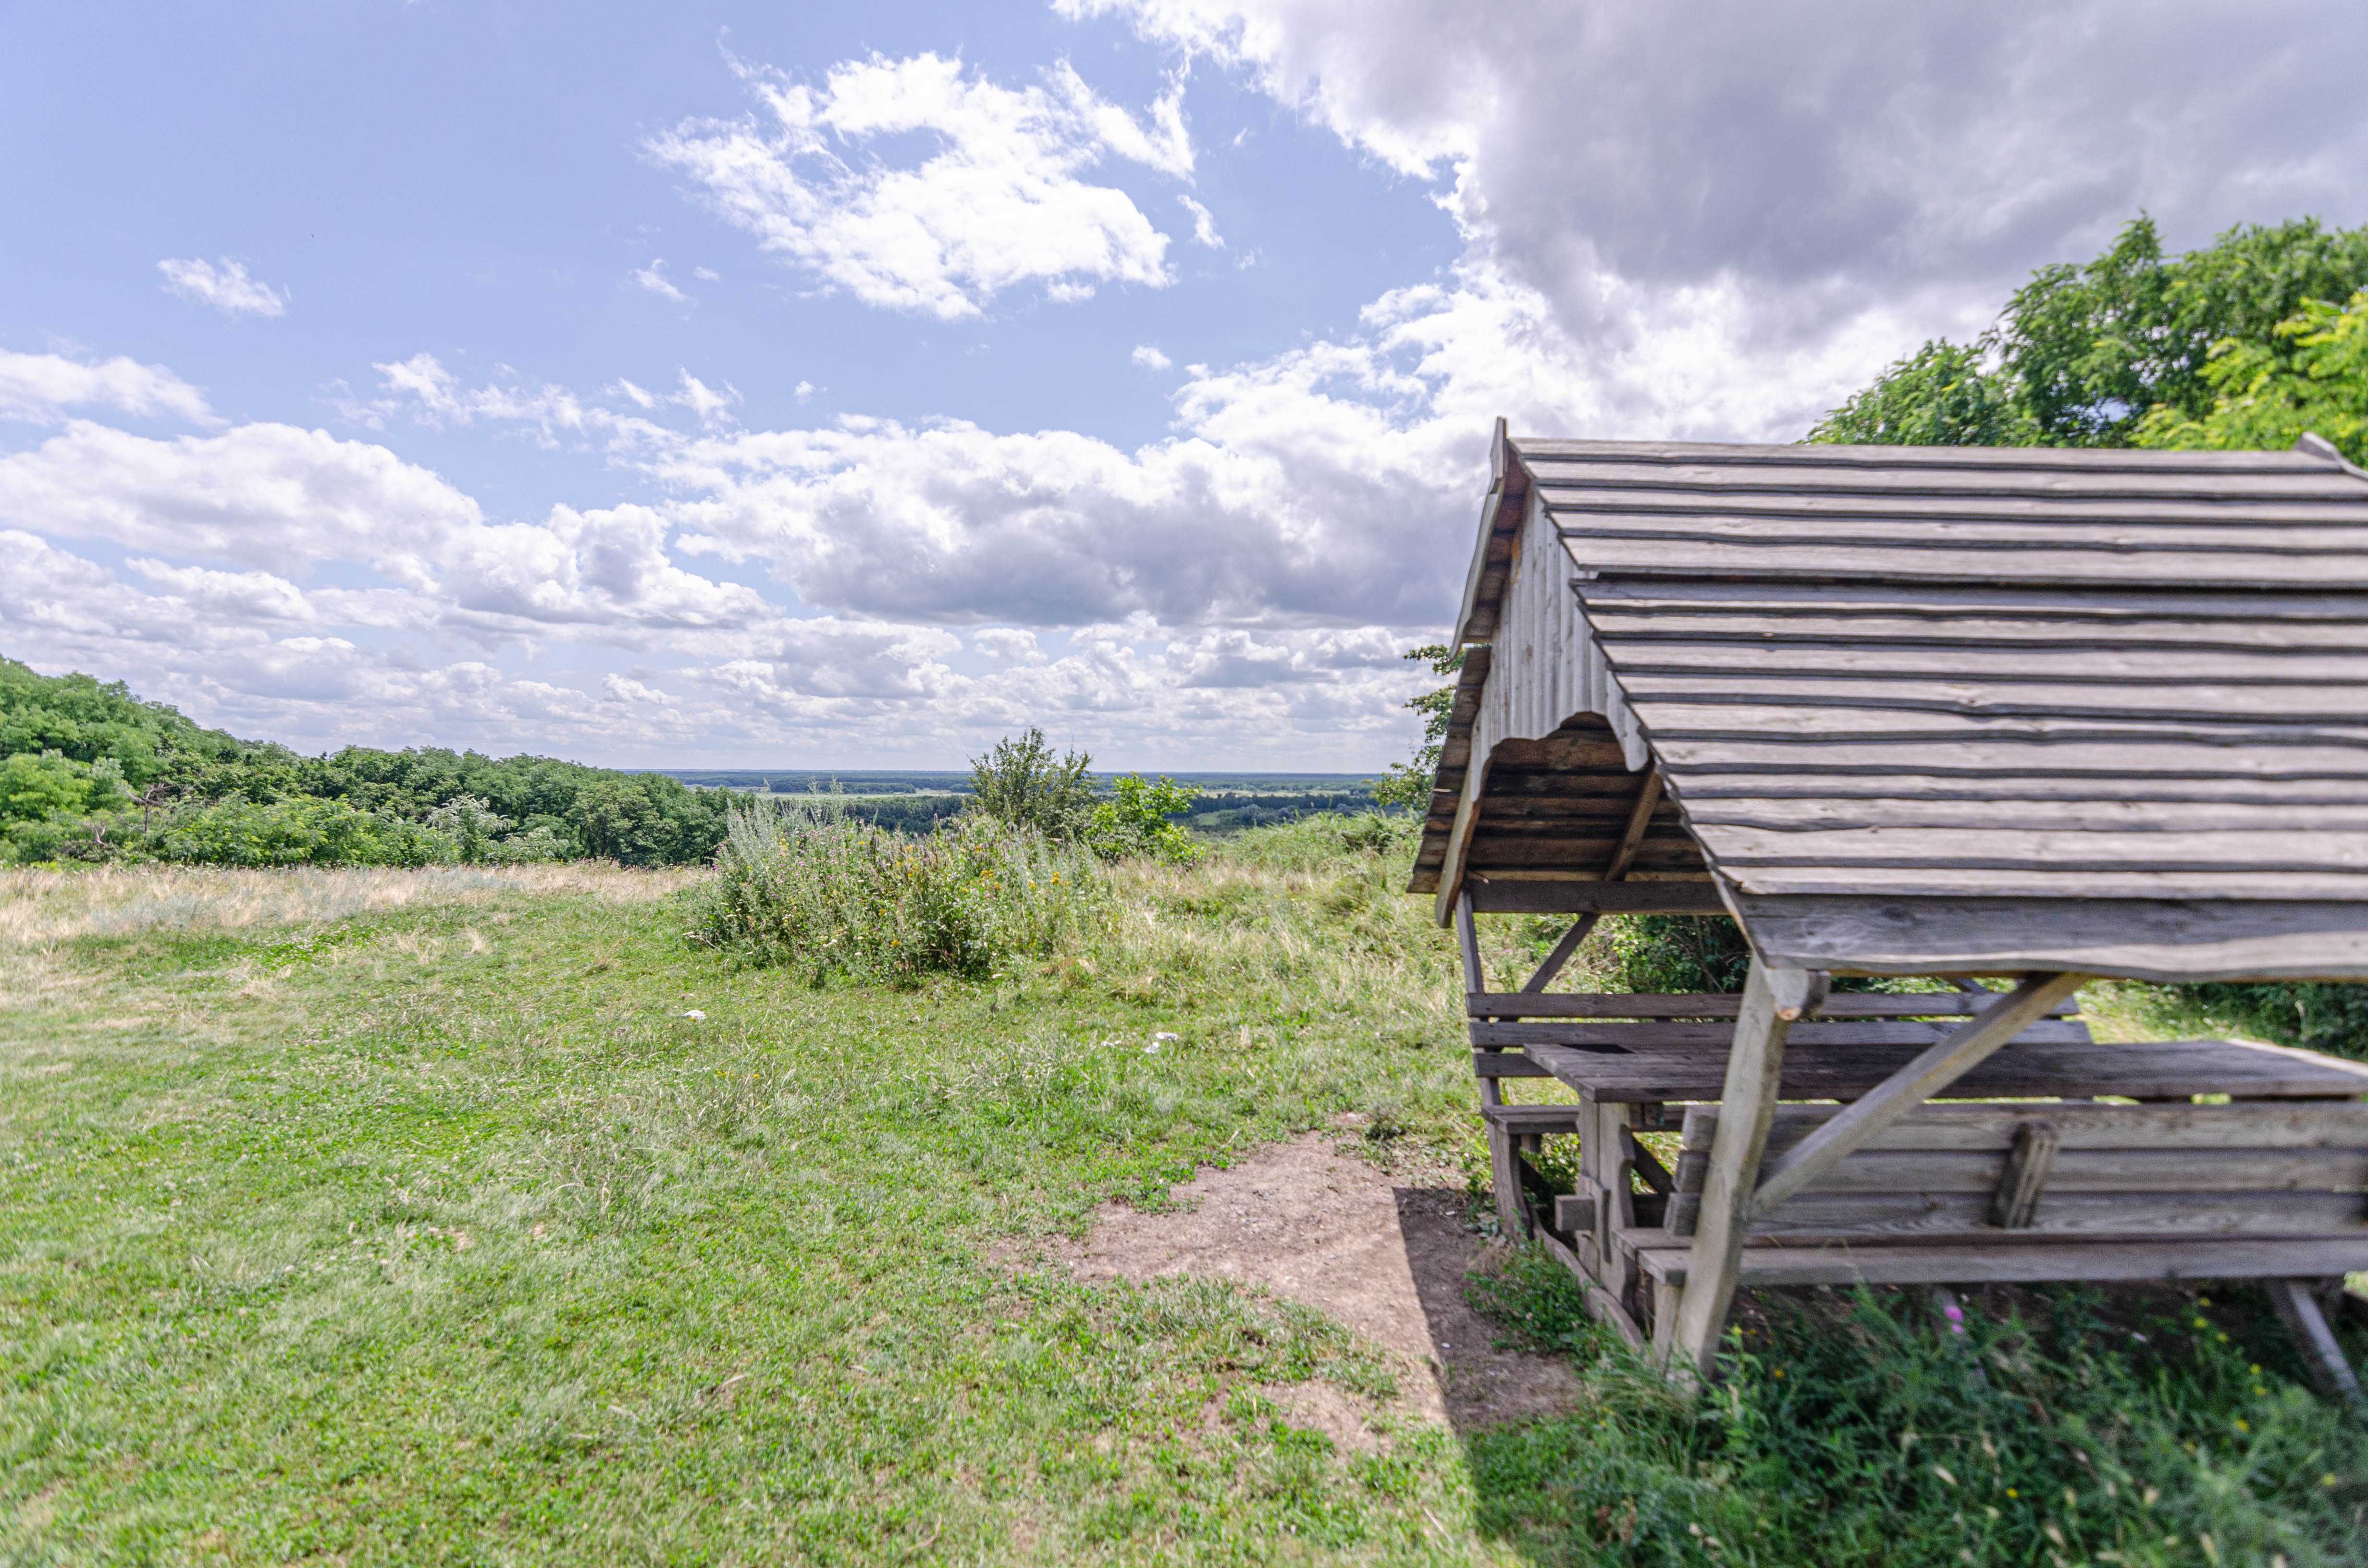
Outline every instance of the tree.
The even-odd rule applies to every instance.
[[[2319,434],[2353,463],[2368,463],[2368,290],[2362,290],[2342,308],[2323,301],[2306,301],[2298,313],[2274,327],[2275,345],[2228,338],[2216,345],[2201,375],[2214,393],[2212,406],[2198,418],[2169,404],[2157,405],[2138,425],[2135,442],[2142,448],[2270,450],[2289,448],[2305,433]]]
[[[1094,807],[1092,788],[1086,776],[1090,756],[1072,751],[1057,760],[1040,729],[1031,726],[1021,737],[1001,739],[986,756],[971,760],[972,809],[1012,825],[1029,827],[1054,840],[1072,840],[1086,835]]]
[[[1449,685],[1414,696],[1402,705],[1424,717],[1424,734],[1410,762],[1392,764],[1388,776],[1373,782],[1375,802],[1384,809],[1401,808],[1420,812],[1428,808],[1453,706],[1456,686],[1452,680]],[[1406,652],[1403,658],[1429,663],[1434,675],[1450,677],[1461,671],[1463,660],[1463,649],[1440,645],[1424,645]]]
[[[1985,446],[2033,444],[2037,429],[2017,405],[2008,379],[1985,366],[1985,350],[1935,339],[1887,369],[1874,383],[1832,411],[1806,437],[1816,443]]]
[[[1935,340],[1893,366],[1820,422],[1808,439],[1888,444],[2129,446],[2158,408],[2167,419],[2202,421],[2223,392],[2209,371],[2228,341],[2259,346],[2282,371],[2292,368],[2304,345],[2278,335],[2278,324],[2297,317],[2308,302],[2345,301],[2368,285],[2368,228],[2329,232],[2313,219],[2231,229],[2206,247],[2167,258],[2152,220],[2140,216],[2092,262],[2044,267],[2012,295],[1995,327],[1969,347]]]

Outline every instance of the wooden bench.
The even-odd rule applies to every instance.
[[[2358,1402],[2362,1391],[2330,1334],[2317,1296],[2349,1272],[2368,1270],[2368,1101],[2139,1106],[2070,1103],[1929,1104],[1896,1121],[1793,1195],[1748,1218],[1738,1283],[1746,1286],[2218,1279],[2261,1279],[2330,1389]],[[1664,1342],[1673,1323],[1666,1295],[1687,1279],[1695,1212],[1720,1111],[1699,1105],[1684,1112],[1682,1143],[1659,1224],[1622,1226],[1618,1238],[1653,1287],[1652,1332]],[[1778,1158],[1841,1112],[1839,1106],[1782,1106],[1775,1111],[1768,1156]]]
[[[2263,1279],[2330,1387],[2359,1394],[2310,1290],[2368,1263],[2368,1066],[2295,1051],[2226,1040],[2100,1045],[2064,1003],[1926,1104],[1751,1222],[1737,1283],[1746,1286],[2222,1278]],[[1738,999],[1729,995],[1473,994],[1466,998],[1501,1224],[1509,1235],[1532,1237],[1598,1285],[1589,1305],[1637,1345],[1668,1338],[1668,1301],[1685,1281],[1693,1255],[1692,1219],[1718,1119],[1721,1094]],[[1831,994],[1791,1028],[1777,1093],[1782,1100],[1856,1101],[1997,997],[1994,992]],[[1772,1164],[1843,1109],[1832,1104],[1779,1106],[1765,1157]],[[1535,1167],[1549,1138],[1580,1138],[1577,1191],[1561,1193]],[[1577,1092],[1577,1103],[1506,1105],[1502,1083],[1547,1076]],[[1637,1134],[1683,1131],[1672,1169]]]

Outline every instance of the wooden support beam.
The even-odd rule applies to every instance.
[[[1754,955],[1725,1073],[1720,1116],[1704,1175],[1689,1277],[1679,1300],[1671,1352],[1671,1371],[1689,1381],[1708,1381],[1714,1373],[1716,1350],[1736,1287],[1749,1207],[1776,1106],[1787,1034],[1793,1023],[1815,1009],[1827,989],[1825,973],[1770,966]]]
[[[1954,1029],[1792,1149],[1767,1172],[1749,1200],[1749,1210],[1762,1211],[1798,1193],[1835,1164],[1958,1080],[2078,990],[2087,977],[2077,972],[2033,975]],[[1720,1140],[1725,1140],[1723,1109]]]
[[[1484,791],[1488,769],[1488,759],[1475,756],[1468,764],[1455,813],[1448,831],[1435,903],[1435,917],[1444,925],[1465,892],[1465,862],[1471,839],[1476,824],[1478,801]]]
[[[2368,1414],[2368,1396],[2335,1335],[2308,1281],[2291,1278],[2280,1278],[2264,1281],[2280,1316],[2298,1341],[2317,1381],[2327,1395],[2342,1400],[2362,1414]]]
[[[1611,858],[1604,874],[1605,881],[1620,881],[1625,875],[1649,829],[1650,822],[1663,794],[1663,780],[1656,762],[1648,767],[1641,783],[1620,844]]]
[[[1467,996],[1486,993],[1485,976],[1477,947],[1472,898],[1465,892],[1457,899],[1453,915]]]
[[[2039,1204],[2062,1142],[2055,1127],[2044,1119],[2022,1122],[2018,1128],[1992,1200],[1989,1222],[2001,1229],[2028,1229],[2033,1224]]]
[[[1482,871],[1464,875],[1463,890],[1471,893],[1476,913],[1573,914],[1645,914],[1722,915],[1728,912],[1716,886],[1706,881],[1648,881],[1609,882],[1592,879],[1544,879],[1520,878]]]
[[[1543,993],[1562,970],[1601,917],[1599,914],[1589,913],[1579,916],[1561,938],[1523,987],[1520,994],[1532,995]]]

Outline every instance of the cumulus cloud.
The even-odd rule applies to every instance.
[[[665,261],[661,258],[655,259],[645,267],[634,269],[631,276],[643,289],[676,303],[689,303],[689,297],[664,276]]]
[[[72,407],[103,409],[140,417],[171,417],[199,424],[212,423],[213,415],[203,394],[170,370],[120,356],[96,364],[51,354],[28,354],[0,350],[0,417],[40,424],[55,424],[62,411]]]
[[[1223,249],[1225,243],[1216,229],[1213,215],[1206,206],[1190,195],[1179,195],[1178,200],[1192,219],[1195,242],[1204,247]]]
[[[1153,370],[1164,370],[1171,368],[1173,361],[1168,356],[1156,347],[1145,345],[1136,347],[1130,355],[1130,362],[1138,368]]]
[[[762,110],[735,119],[688,119],[646,143],[653,159],[683,176],[721,217],[755,235],[764,248],[869,304],[952,319],[974,315],[997,293],[1033,280],[1055,299],[1079,299],[1105,281],[1160,287],[1171,281],[1164,236],[1123,190],[1085,177],[1112,157],[1178,177],[1190,176],[1194,155],[1182,115],[1180,82],[1142,119],[1099,97],[1065,62],[1027,87],[1003,87],[952,59],[925,53],[899,61],[878,56],[836,65],[817,88],[767,69],[734,64]],[[928,154],[903,164],[892,153],[915,138],[927,142]]]
[[[1144,36],[1225,65],[1385,166],[1435,186],[1483,259],[1549,300],[1563,325],[1591,343],[1627,349],[1665,330],[1664,308],[1723,292],[1749,322],[1736,374],[1858,330],[1871,307],[1933,331],[1978,326],[2027,268],[2096,253],[2117,223],[2147,210],[2184,245],[2234,223],[2315,212],[2354,222],[2364,217],[2355,171],[2368,162],[2368,118],[2352,85],[2368,68],[2368,29],[2326,28],[2324,8],[2297,0],[2237,8],[2221,0],[2018,0],[1897,6],[1880,0],[1824,0],[1782,8],[1733,0],[1675,7],[1632,0],[1519,0],[1474,28],[1468,10],[1432,0],[1380,0],[1349,8],[1315,0],[1055,0],[1066,15],[1121,15]]]
[[[166,259],[157,262],[167,292],[211,307],[228,316],[249,314],[276,318],[283,314],[290,300],[285,289],[276,289],[250,276],[243,263],[225,257],[215,263],[199,258]]]

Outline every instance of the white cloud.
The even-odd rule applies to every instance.
[[[1139,368],[1153,370],[1164,370],[1169,369],[1173,362],[1169,357],[1156,347],[1145,345],[1136,347],[1130,355],[1130,362]]]
[[[665,692],[640,681],[613,673],[603,677],[601,688],[616,700],[639,703],[664,703],[671,700]]]
[[[1793,7],[1723,0],[1694,6],[1515,0],[1475,28],[1468,11],[1426,0],[1379,0],[1351,7],[1312,0],[1054,0],[1066,16],[1118,14],[1144,37],[1223,63],[1390,170],[1433,185],[1472,246],[1466,256],[1547,300],[1562,327],[1596,352],[1666,360],[1671,315],[1723,313],[1728,359],[1687,368],[1748,383],[1797,356],[1816,358],[1884,339],[1859,366],[1860,380],[1930,333],[1978,330],[2030,267],[2095,255],[2121,222],[2150,210],[2176,245],[2197,244],[2227,225],[2314,212],[2352,222],[2366,217],[2354,172],[2368,162],[2368,118],[2352,85],[2368,68],[2368,29],[2327,29],[2322,6],[2273,0],[2237,16],[2222,0],[1811,1]],[[1814,414],[1770,400],[1736,435]]]
[[[1190,195],[1179,195],[1178,200],[1192,218],[1195,242],[1204,247],[1223,249],[1225,242],[1216,230],[1213,216],[1208,208]]]
[[[1180,80],[1151,110],[1147,123],[1098,97],[1065,62],[1045,72],[1040,84],[1010,89],[964,71],[961,61],[925,53],[897,62],[879,56],[836,65],[817,89],[768,70],[735,65],[764,110],[735,120],[688,119],[646,144],[652,158],[686,176],[720,216],[756,235],[762,246],[870,304],[953,319],[974,315],[997,293],[1033,280],[1055,299],[1081,299],[1101,281],[1167,285],[1166,240],[1123,190],[1083,177],[1106,158],[1124,159],[1180,178],[1190,174],[1193,154],[1181,110]],[[929,153],[905,165],[884,150],[915,136],[928,140]]]
[[[168,292],[209,306],[230,317],[247,313],[273,318],[283,314],[290,299],[287,290],[272,287],[250,276],[243,264],[226,257],[212,263],[200,258],[165,259],[156,263]]]
[[[0,417],[40,424],[54,424],[61,411],[72,407],[102,408],[139,417],[173,417],[199,424],[212,423],[213,415],[203,394],[170,370],[120,356],[99,363],[87,363],[51,354],[37,355],[0,350]]]
[[[713,282],[721,280],[721,275],[712,268],[703,266],[694,267],[694,276],[700,280]]]
[[[689,297],[664,276],[665,261],[661,258],[655,259],[645,267],[634,269],[631,276],[643,289],[676,303],[689,303]]]

